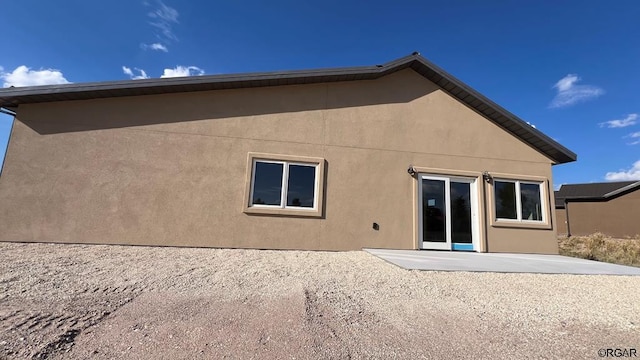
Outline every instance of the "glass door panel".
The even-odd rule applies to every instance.
[[[422,203],[423,207],[422,211],[423,221],[423,241],[430,242],[447,242],[446,229],[446,193],[445,195],[446,184],[444,180],[422,179]]]
[[[471,183],[465,182],[450,181],[450,198],[451,220],[451,230],[452,246],[453,250],[473,250],[472,212],[471,199]]]

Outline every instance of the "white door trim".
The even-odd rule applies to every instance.
[[[417,203],[418,225],[418,243],[420,249],[439,250],[452,250],[451,227],[451,216],[450,185],[451,181],[457,182],[470,183],[470,199],[472,230],[472,241],[473,251],[480,251],[479,217],[478,208],[479,201],[478,194],[477,178],[441,175],[437,174],[420,173],[418,176],[418,199]],[[425,242],[423,233],[424,227],[423,205],[422,184],[422,179],[441,181],[445,182],[445,205],[446,213],[445,230],[446,242]]]

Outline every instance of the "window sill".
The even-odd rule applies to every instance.
[[[322,217],[322,213],[317,209],[303,209],[279,208],[257,207],[252,206],[250,207],[244,207],[246,208],[242,211],[247,214],[260,215],[275,215],[279,216],[302,217],[309,217],[318,218]]]
[[[501,220],[493,220],[491,224],[492,227],[505,228],[520,228],[533,229],[548,230],[552,229],[551,224],[543,222],[521,221],[514,220],[514,221],[505,220]]]

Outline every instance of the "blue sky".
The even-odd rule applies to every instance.
[[[597,1],[378,1],[325,1],[308,4],[300,1],[238,1],[114,0],[106,2],[79,0],[23,0],[4,2],[0,30],[3,35],[3,50],[0,54],[0,82],[1,86],[117,80],[134,78],[247,72],[381,64],[416,51],[578,154],[579,161],[554,167],[554,184],[640,179],[640,2],[635,0]],[[11,119],[0,115],[0,160],[3,156]]]

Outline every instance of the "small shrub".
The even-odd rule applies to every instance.
[[[593,260],[597,260],[602,253],[606,253],[608,252],[606,248],[609,244],[605,241],[605,235],[599,232],[586,237],[585,243],[586,251],[586,255],[588,259]]]

